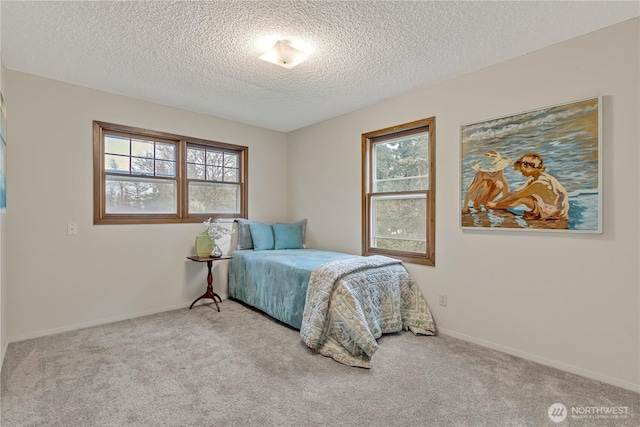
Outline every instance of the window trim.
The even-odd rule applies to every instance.
[[[247,217],[248,209],[248,147],[243,146],[168,133],[98,121],[93,121],[93,159],[94,177],[93,196],[94,224],[151,224],[174,223],[190,223],[201,222],[209,218],[224,218]],[[107,174],[105,168],[104,137],[105,133],[123,134],[130,137],[150,138],[156,141],[176,144],[176,170],[177,212],[169,214],[109,214],[105,213],[106,203],[106,178]],[[239,214],[188,214],[188,180],[186,176],[186,152],[188,146],[202,146],[238,153],[239,163],[240,209]],[[173,181],[173,178],[164,178]]]
[[[364,256],[375,255],[384,255],[399,259],[405,262],[431,266],[435,266],[435,134],[435,116],[395,126],[362,134],[362,252]],[[374,196],[387,195],[404,195],[416,194],[425,194],[427,206],[426,220],[427,238],[426,253],[417,253],[405,251],[382,249],[371,246],[371,200]],[[373,144],[404,135],[408,135],[425,131],[429,131],[429,141],[428,145],[429,155],[429,189],[417,191],[389,192],[373,192],[373,168],[375,164],[373,156]]]

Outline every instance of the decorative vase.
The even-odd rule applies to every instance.
[[[209,235],[206,231],[196,237],[195,245],[196,249],[196,253],[198,257],[209,257],[213,249],[214,245],[214,241]]]
[[[220,258],[223,254],[222,250],[220,248],[216,243],[210,255],[210,256],[214,258]]]

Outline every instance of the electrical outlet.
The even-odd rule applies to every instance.
[[[78,230],[77,229],[77,224],[75,223],[68,223],[67,228],[67,235],[69,236],[73,236],[77,235]]]
[[[439,294],[439,305],[442,306],[447,306],[447,294]]]

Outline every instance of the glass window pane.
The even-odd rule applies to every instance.
[[[108,172],[123,173],[130,174],[129,163],[130,158],[129,157],[106,154],[105,157],[105,170]]]
[[[135,174],[146,175],[154,176],[154,162],[153,158],[143,158],[131,157],[131,172]]]
[[[189,182],[188,194],[189,213],[208,213],[206,214],[225,213],[234,214],[240,212],[240,186],[236,184],[206,183],[199,182]]]
[[[107,214],[113,214],[177,213],[177,199],[176,182],[172,181],[129,177],[122,177],[106,176],[105,209]]]
[[[159,143],[155,143],[155,155],[156,159],[169,160],[176,161],[176,146],[173,144]]]
[[[371,239],[372,247],[421,253],[426,253],[427,220],[426,195],[400,197],[388,196],[375,196],[371,198],[372,228],[372,234]]]
[[[237,168],[239,167],[238,162],[238,155],[236,154],[225,153],[224,156],[224,165],[229,168]]]
[[[429,133],[425,132],[375,143],[374,147],[375,175],[373,192],[395,191],[428,190],[429,163],[428,158]],[[421,178],[416,180],[406,178]]]
[[[160,160],[156,160],[155,165],[155,176],[165,176],[174,177],[176,176],[175,167],[176,162],[170,161]]]
[[[187,167],[187,175],[188,179],[197,179],[204,180],[205,178],[205,167],[202,165],[192,164],[188,164]]]
[[[377,181],[375,187],[375,192],[387,192],[410,191],[418,191],[428,189],[429,185],[428,176],[415,178],[394,178],[386,180]]]
[[[225,168],[224,174],[225,172],[224,181],[227,182],[238,182],[238,169],[232,168]]]
[[[153,158],[154,156],[154,143],[148,141],[138,140],[132,139],[131,144],[132,156],[140,157]]]
[[[220,166],[208,166],[206,167],[207,175],[206,179],[209,181],[222,181],[223,179],[223,168]]]
[[[203,149],[188,147],[187,150],[187,163],[205,164],[205,150]]]
[[[207,150],[206,155],[206,163],[207,165],[211,165],[222,166],[223,164],[223,153],[218,151],[213,151]]]
[[[106,135],[104,139],[105,149],[105,153],[114,154],[126,155],[126,156],[130,155],[130,147],[128,138]]]

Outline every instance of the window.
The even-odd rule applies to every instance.
[[[430,265],[435,265],[435,118],[430,118],[368,133],[362,135],[363,169],[363,254],[368,255],[379,254],[398,258],[408,262]]]
[[[198,222],[211,217],[247,217],[247,147],[228,144],[94,121],[94,224],[166,223],[175,222]]]

